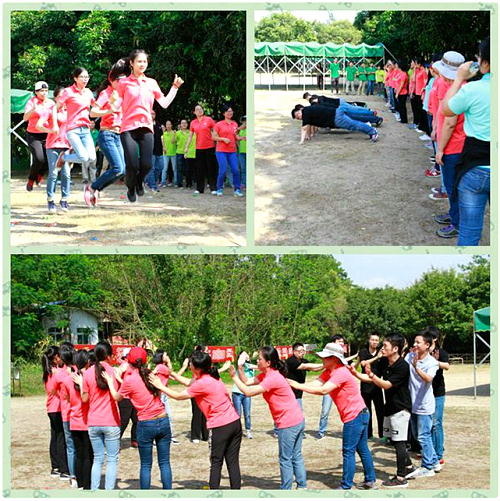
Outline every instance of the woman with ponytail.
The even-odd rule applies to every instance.
[[[133,406],[137,409],[138,417],[137,435],[140,460],[140,489],[149,489],[151,482],[151,473],[153,458],[153,443],[156,442],[159,465],[163,489],[172,489],[172,475],[170,463],[170,451],[171,435],[170,422],[163,404],[160,399],[160,392],[148,381],[148,376],[153,373],[146,367],[147,353],[143,348],[133,347],[127,355],[128,362],[133,372],[124,380],[119,390],[115,389],[112,376],[104,375],[114,400],[119,401],[125,398],[130,398]]]
[[[116,482],[118,459],[120,444],[120,417],[117,403],[110,394],[108,384],[105,378],[106,373],[113,379],[113,384],[117,387],[118,385],[114,371],[110,364],[112,353],[112,346],[107,342],[100,342],[96,344],[94,352],[96,359],[96,364],[84,373],[81,388],[82,403],[89,403],[88,420],[88,432],[92,447],[94,456],[91,474],[91,490],[99,490],[106,449],[106,461],[105,490],[114,490]]]
[[[247,378],[243,369],[243,364],[238,364],[238,377],[234,368],[230,366],[229,373],[236,385],[243,394],[249,397],[262,394],[269,406],[272,417],[278,428],[279,457],[281,482],[280,489],[287,490],[292,489],[294,477],[298,488],[306,488],[306,472],[302,455],[302,439],[305,425],[302,411],[289,384],[285,378],[287,374],[287,368],[284,362],[279,359],[278,353],[274,347],[270,346],[260,347],[257,365],[260,374],[252,378]]]
[[[170,397],[176,400],[195,399],[199,407],[205,416],[210,434],[210,460],[211,464],[209,485],[210,489],[219,489],[223,462],[226,461],[230,482],[231,489],[241,489],[241,479],[239,463],[239,454],[242,436],[242,430],[240,418],[233,405],[226,387],[220,379],[219,371],[213,367],[210,355],[200,350],[195,350],[190,357],[190,368],[194,379],[189,379],[172,372],[171,376],[188,388],[180,392],[172,390],[163,385],[159,377],[151,374],[149,379],[154,386]]]
[[[58,371],[58,367],[60,363],[59,348],[56,346],[49,346],[42,356],[42,377],[47,395],[46,407],[51,427],[51,437],[49,450],[51,462],[51,476],[60,478],[67,481],[70,478],[68,469],[64,431],[61,410],[61,405],[60,400],[56,386],[56,380],[55,376]]]

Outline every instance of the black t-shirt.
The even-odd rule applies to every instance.
[[[444,378],[443,369],[438,369],[438,370],[434,378],[432,383],[434,396],[439,397],[445,396],[445,383]],[[449,355],[442,347],[437,350],[439,351],[438,362],[449,363]]]
[[[367,393],[373,394],[378,392],[382,392],[381,388],[371,383],[367,383],[361,382],[360,389],[362,393]],[[366,348],[359,351],[359,360],[362,361],[371,360],[379,351],[372,355]],[[375,361],[371,364],[371,368],[373,372],[377,373],[376,369],[380,360]],[[362,373],[366,374],[365,368],[362,366]]]
[[[320,96],[318,97],[320,105],[334,107],[334,108],[338,108],[340,104],[340,99],[327,97],[328,96]]]
[[[384,390],[385,395],[384,416],[390,416],[404,409],[411,413],[412,407],[409,386],[410,368],[407,362],[401,357],[391,366],[388,361],[387,357],[382,357],[379,361],[376,370],[373,371],[375,374],[383,379],[392,383],[392,387],[388,390]]]
[[[335,128],[335,108],[318,105],[314,106],[304,107],[302,110],[302,126],[309,125],[326,128]]]
[[[162,145],[161,140],[163,133],[163,131],[161,126],[158,122],[153,124],[154,132],[154,140],[153,155],[158,156],[162,156],[163,154],[163,149]]]
[[[300,360],[293,355],[285,361],[288,369],[288,378],[298,382],[299,383],[304,383],[306,379],[306,370],[299,370],[298,368],[301,364],[306,363],[304,364],[311,363],[305,359]],[[304,391],[301,390],[292,389],[297,399],[301,399]]]

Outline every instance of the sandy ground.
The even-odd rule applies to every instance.
[[[446,375],[447,394],[444,419],[445,429],[445,465],[442,472],[431,478],[411,481],[411,489],[488,489],[490,465],[489,416],[490,403],[489,392],[489,367],[482,367],[478,375],[480,395],[475,401],[472,397],[473,374],[471,366],[454,365]],[[23,490],[70,489],[68,483],[50,477],[49,444],[49,421],[45,415],[45,397],[12,398],[11,428],[12,432],[11,456],[12,466],[11,488]],[[331,489],[338,485],[342,473],[341,436],[341,425],[336,408],[332,409],[327,437],[320,441],[315,440],[322,398],[304,394],[307,439],[302,443],[309,489]],[[240,456],[243,489],[279,489],[278,443],[271,435],[272,423],[267,404],[259,395],[252,400],[252,418],[253,440],[243,439]],[[189,402],[172,402],[174,434],[182,444],[171,447],[171,462],[173,471],[174,489],[207,489],[209,470],[209,451],[206,443],[193,444],[189,440],[191,409]],[[118,472],[118,489],[138,489],[139,452],[129,446],[129,429],[122,440]],[[395,474],[395,454],[393,448],[370,442],[378,480],[384,480]],[[161,485],[155,457],[152,476],[152,488],[159,489]],[[358,457],[355,481],[362,482],[362,468]],[[223,472],[222,489],[230,488],[225,467]]]
[[[122,245],[175,246],[182,248],[186,246],[244,246],[246,242],[246,198],[233,198],[231,188],[225,188],[223,197],[215,197],[206,190],[204,194],[194,195],[192,189],[164,188],[158,193],[148,192],[133,205],[126,200],[126,185],[112,185],[102,192],[97,208],[88,208],[83,201],[83,185],[77,171],[69,202],[70,210],[66,215],[59,210],[60,188],[55,198],[58,209],[57,215],[48,215],[45,187],[35,188],[30,194],[25,190],[26,178],[11,179],[11,245],[16,246],[48,245],[87,246]]]
[[[291,119],[290,110],[298,103],[307,104],[302,98],[303,91],[272,91],[256,90],[255,95],[255,152],[255,240],[258,245],[343,245],[456,246],[456,238],[444,239],[434,234],[439,227],[432,219],[433,214],[442,214],[448,211],[448,202],[428,199],[431,188],[440,184],[439,179],[429,179],[424,176],[426,169],[430,167],[429,157],[431,153],[424,145],[416,132],[397,122],[381,98],[341,96],[348,101],[358,99],[365,102],[385,119],[379,130],[379,141],[373,145],[366,134],[335,130],[329,133],[322,131],[309,142],[299,146],[301,122]],[[488,207],[481,245],[489,245],[489,211]],[[408,102],[409,117],[411,121],[411,109]]]

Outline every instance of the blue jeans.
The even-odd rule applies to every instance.
[[[367,84],[367,88],[366,95],[374,95],[375,81],[368,80]]]
[[[223,189],[224,183],[228,165],[230,166],[233,177],[233,184],[234,188],[238,190],[241,188],[237,157],[237,153],[233,152],[229,153],[216,151],[216,155],[219,167],[219,170],[217,180],[217,189],[219,190]]]
[[[101,191],[124,176],[125,172],[125,160],[123,147],[120,139],[120,135],[109,131],[99,131],[98,142],[98,146],[108,161],[109,165],[108,169],[92,183],[91,187],[95,190]]]
[[[147,184],[148,184],[150,188],[157,188],[157,181],[160,180],[166,164],[163,155],[152,155],[152,159],[151,168],[145,180]]]
[[[444,446],[444,439],[443,418],[445,399],[445,395],[440,397],[435,397],[435,412],[433,416],[432,431],[432,438],[433,444],[438,460],[441,460],[443,456]]]
[[[323,435],[326,433],[328,422],[328,417],[331,410],[333,404],[333,400],[331,398],[329,394],[323,396],[321,412],[319,425],[319,429],[318,433]]]
[[[172,490],[172,473],[170,463],[170,456],[171,434],[170,421],[168,417],[165,417],[157,419],[138,422],[137,431],[138,446],[140,458],[140,489],[149,489],[151,482],[151,472],[153,460],[153,442],[156,442],[158,457],[158,461],[161,477],[163,489]]]
[[[238,156],[241,172],[241,179],[240,179],[242,187],[246,186],[246,153],[239,153]]]
[[[248,397],[241,393],[232,392],[232,398],[233,404],[239,416],[241,416],[241,411],[243,407],[244,418],[245,420],[245,429],[249,431],[251,428],[251,418],[250,414],[251,410],[251,397]]]
[[[422,452],[422,468],[432,469],[435,464],[439,462],[433,444],[431,431],[433,420],[433,415],[419,415],[412,413],[411,418],[411,426],[414,437],[416,437],[421,446]]]
[[[304,421],[292,427],[278,429],[279,461],[281,482],[280,489],[285,490],[291,490],[293,485],[294,476],[297,484],[297,488],[306,488],[306,472],[301,451],[302,445],[302,441],[305,425]]]
[[[340,104],[338,109],[341,109],[350,119],[357,120],[365,122],[372,122],[376,120],[375,114],[370,110],[366,108],[352,105],[342,100],[341,99]]]
[[[365,482],[376,482],[375,471],[371,454],[368,445],[368,425],[370,418],[370,414],[367,409],[366,412],[362,411],[356,418],[348,422],[344,423],[343,428],[342,444],[343,464],[343,473],[340,486],[344,489],[350,489],[353,485],[356,464],[355,453],[357,452],[361,459],[363,466],[365,478]]]
[[[72,478],[75,478],[75,469],[76,451],[72,435],[70,429],[70,425],[69,421],[67,422],[63,422],[63,426],[66,444],[67,459],[68,465],[69,473]]]
[[[106,461],[105,490],[113,490],[116,484],[118,460],[120,445],[120,426],[104,426],[100,427],[94,426],[90,426],[88,431],[94,455],[94,459],[91,474],[91,490],[99,490],[100,484],[106,449]]]
[[[185,158],[184,159],[184,154],[176,154],[175,183],[177,187],[183,187],[184,179],[188,180],[187,179],[187,162]]]
[[[59,154],[65,149],[48,149],[46,150],[49,172],[48,170],[47,185],[47,201],[53,201],[55,193],[58,175],[58,169],[56,168],[56,164]],[[61,200],[66,201],[68,200],[70,195],[71,175],[71,170],[69,164],[65,162],[61,171]]]
[[[461,155],[462,154],[458,153],[456,154],[442,155],[443,164],[441,167],[441,172],[443,177],[446,193],[451,194],[453,191],[455,176],[455,168]],[[459,215],[458,200],[454,197],[449,196],[448,199],[450,207],[449,212],[452,224],[458,228],[459,226]]]
[[[462,246],[477,246],[481,237],[483,227],[484,213],[490,197],[490,170],[477,167],[472,169],[464,175],[460,181],[458,188],[458,199],[460,218],[460,230],[457,245]]]
[[[370,135],[376,132],[374,128],[361,121],[354,120],[348,117],[344,111],[338,108],[335,115],[335,127],[346,129],[351,131],[362,132]]]
[[[178,184],[176,164],[177,162],[177,153],[176,155],[170,156],[164,156],[164,164],[163,169],[161,175],[161,184],[164,186],[168,185],[167,184],[167,176],[168,168],[170,161],[172,164],[172,170],[174,174],[174,184]]]
[[[73,148],[74,149],[74,153],[64,155],[64,161],[70,163],[82,163],[82,171],[89,168],[91,164],[95,163],[96,159],[96,153],[94,143],[88,127],[80,127],[67,131],[67,139]]]
[[[395,97],[394,87],[390,87],[390,91],[389,96],[390,104],[392,109],[397,109]]]
[[[427,114],[428,123],[429,129],[432,132],[433,117],[434,116],[428,113]],[[436,146],[437,146],[435,141],[431,141],[433,147],[434,155],[435,155],[437,150]],[[443,182],[444,184],[444,179]]]

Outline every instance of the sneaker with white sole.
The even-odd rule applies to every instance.
[[[63,212],[68,212],[69,208],[68,202],[65,200],[61,200],[60,203],[60,207]]]
[[[458,237],[459,233],[459,231],[457,227],[451,223],[449,225],[437,230],[436,233],[439,237],[444,238],[453,238]]]
[[[241,190],[236,189],[238,190],[234,190],[234,196],[237,197],[244,197],[244,195],[241,191]]]
[[[180,441],[177,439],[173,437],[171,439],[171,444],[178,445],[180,444]]]
[[[50,214],[54,214],[58,211],[56,211],[56,206],[54,202],[55,201],[49,201],[47,202],[48,208],[48,213]]]
[[[93,194],[90,185],[86,184],[83,188],[83,192],[84,200],[88,208],[89,206],[89,209],[92,205],[91,199],[92,199]]]
[[[433,200],[446,200],[448,199],[448,195],[445,193],[441,192],[433,193],[435,192],[428,194],[428,197]]]
[[[434,472],[438,473],[442,471],[443,467],[441,463],[439,462],[434,465],[433,464],[433,468]]]
[[[246,438],[249,439],[253,439],[253,436],[250,430],[247,430],[246,433]]]
[[[379,488],[375,481],[373,482],[366,482],[366,481],[362,483],[356,485],[356,489],[361,490],[376,490]]]
[[[451,224],[451,218],[449,214],[443,214],[439,215],[434,215],[433,220],[439,224],[447,225]]]
[[[369,135],[371,141],[373,142],[377,142],[379,135],[377,130],[375,130],[375,132]]]
[[[216,191],[216,195],[220,197],[223,196],[223,191],[224,190],[220,189]]]
[[[433,469],[429,469],[421,467],[416,469],[404,477],[407,479],[411,479],[436,476],[435,475],[435,471]]]
[[[382,487],[387,488],[407,488],[408,486],[408,481],[406,478],[400,479],[396,476],[394,476],[394,477],[388,480],[381,483]]]
[[[214,195],[218,195],[218,191],[220,190],[214,190],[210,192],[212,193],[210,194]]]

